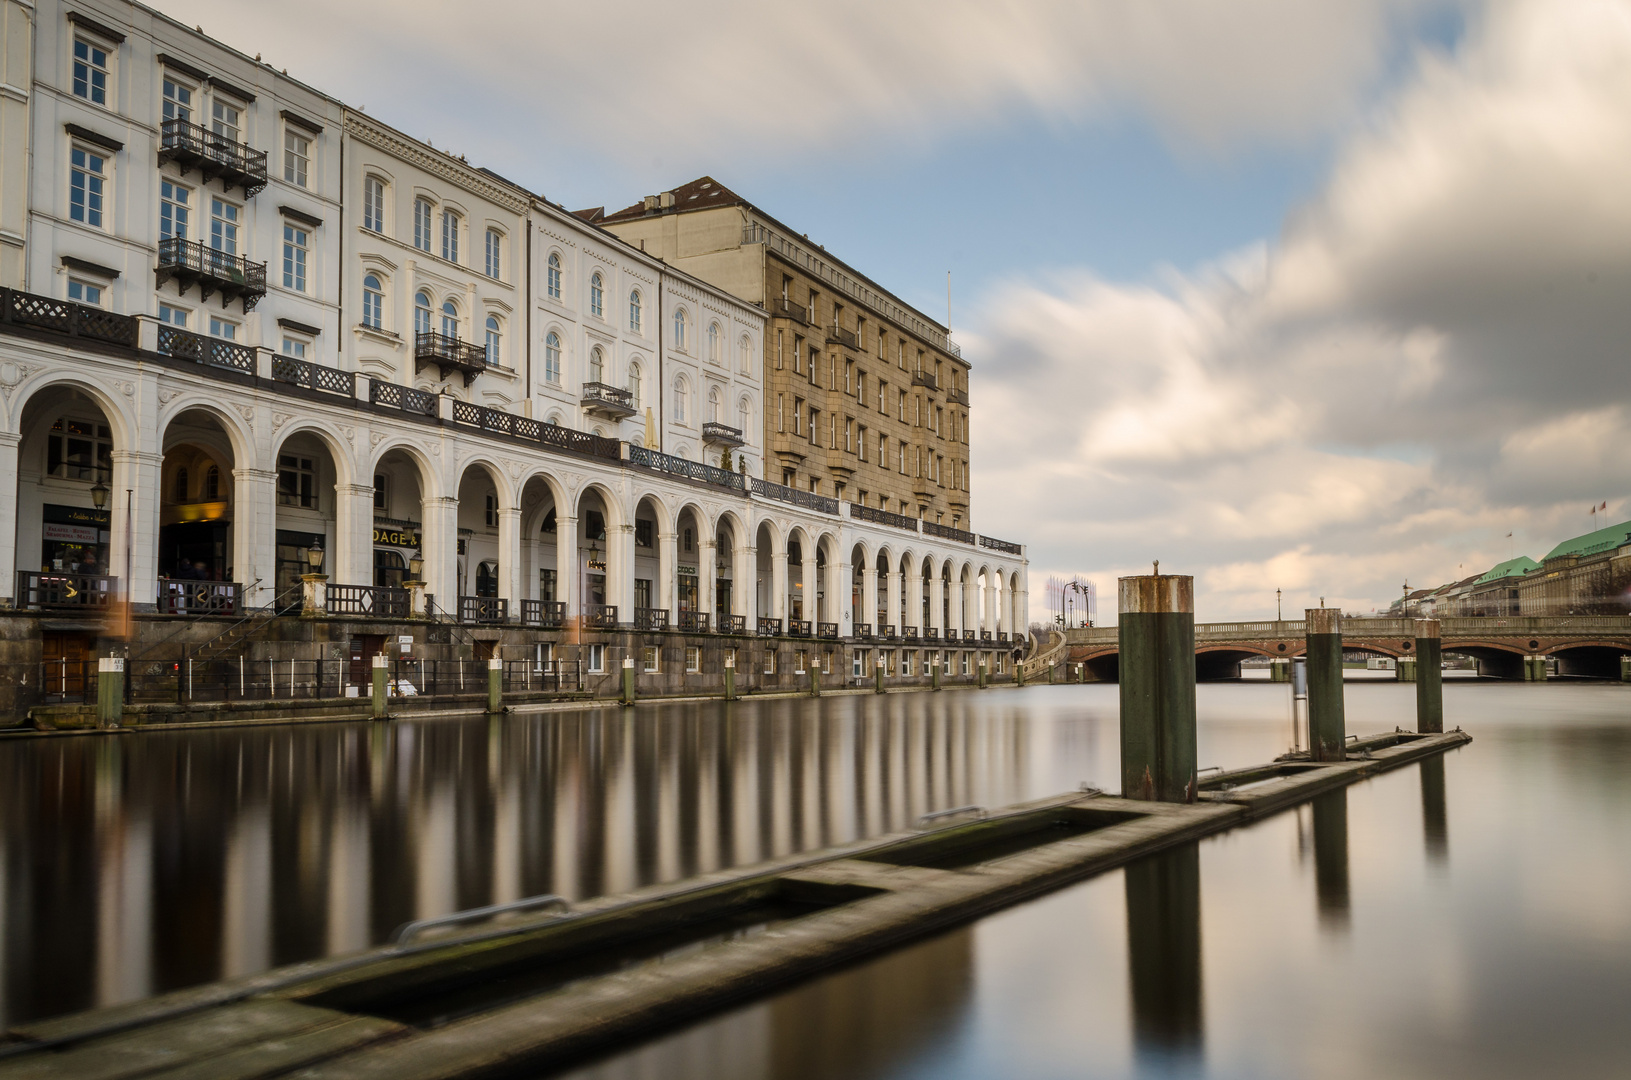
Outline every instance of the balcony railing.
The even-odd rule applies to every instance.
[[[325,609],[327,614],[370,617],[380,619],[406,619],[411,614],[408,590],[401,588],[378,586],[340,585],[330,583],[325,590]]]
[[[807,620],[789,620],[788,625],[788,635],[794,637],[811,637],[813,630],[813,625],[811,621]]]
[[[487,351],[482,345],[438,333],[422,332],[415,336],[416,373],[427,366],[434,366],[443,380],[449,379],[451,373],[460,373],[467,388],[476,376],[488,368]]]
[[[805,326],[809,325],[809,316],[806,308],[786,298],[777,298],[772,300],[769,311],[772,317],[787,318]]]
[[[620,420],[636,413],[632,391],[600,382],[588,382],[583,384],[580,399],[581,405],[592,414],[612,420]]]
[[[180,167],[183,177],[190,168],[197,167],[206,180],[219,177],[226,187],[241,186],[246,198],[252,197],[267,185],[267,154],[218,134],[202,126],[178,118],[162,122],[158,162],[173,161]]]
[[[979,546],[985,548],[1011,554],[1018,555],[1022,553],[1022,545],[981,535],[978,540]]]
[[[880,624],[878,628],[878,636],[885,640],[892,640],[896,638],[896,628],[894,624]]]
[[[718,620],[719,627],[718,632],[722,634],[729,634],[742,635],[746,633],[746,616],[740,615],[721,615]]]
[[[459,596],[459,620],[464,623],[479,624],[499,624],[507,622],[509,615],[507,598],[473,596]]]
[[[138,341],[138,320],[134,317],[119,315],[97,308],[9,289],[0,289],[0,321],[13,325],[40,328],[110,343],[135,347]]]
[[[678,617],[678,628],[682,631],[700,633],[705,633],[709,632],[710,618],[708,613],[695,611],[680,611]]]
[[[780,636],[782,631],[782,620],[778,618],[759,616],[757,622],[757,631],[760,636]]]
[[[968,406],[970,405],[970,400],[966,389],[954,388],[946,390],[946,395],[948,402]]]
[[[902,626],[902,633],[903,640],[911,642],[917,641],[919,637],[919,628],[916,626]]]
[[[372,404],[400,410],[406,413],[435,418],[438,414],[437,395],[397,384],[370,379],[370,398]]]
[[[979,640],[982,642],[988,642],[993,639],[993,635],[992,631],[986,630],[981,630],[979,633]]]
[[[926,388],[932,391],[938,390],[938,386],[937,381],[933,373],[928,371],[915,371],[912,376],[912,385]]]
[[[853,637],[860,639],[870,639],[872,636],[873,628],[872,624],[861,623],[857,623],[854,627]]]
[[[976,632],[972,629],[965,629],[962,634],[962,639],[967,642],[973,642],[976,638]]]
[[[69,611],[104,610],[117,598],[119,578],[115,577],[72,573],[18,571],[15,606],[25,609],[51,609]]]
[[[272,375],[273,381],[301,387],[307,389],[352,398],[356,396],[355,374],[296,358],[277,354],[272,359]]]
[[[817,637],[824,639],[837,639],[839,627],[837,623],[825,622],[817,622]]]
[[[171,237],[159,241],[156,283],[159,287],[171,280],[176,280],[182,293],[195,284],[199,287],[201,299],[207,301],[214,292],[221,293],[223,306],[235,299],[242,301],[243,311],[247,314],[266,293],[266,265],[207,246],[201,242]]]
[[[746,478],[740,473],[654,451],[631,443],[629,447],[629,464],[737,491],[744,490]]]
[[[975,543],[976,537],[974,533],[939,524],[925,520],[921,524],[922,532],[927,535],[971,545]]]
[[[191,616],[223,615],[231,617],[242,613],[242,584],[159,577],[158,582],[157,609],[160,614]]]
[[[256,373],[255,350],[231,341],[206,337],[165,325],[158,328],[157,345],[160,354],[251,375]]]
[[[849,514],[852,519],[866,521],[910,531],[917,532],[919,523],[917,519],[851,502]]]
[[[669,609],[663,609],[640,607],[635,608],[635,626],[637,630],[657,631],[669,629],[670,615]]]
[[[859,343],[857,334],[837,325],[827,327],[826,334],[826,340],[828,344],[838,344],[851,349],[859,349]]]
[[[838,515],[840,508],[838,500],[758,478],[750,478],[748,488],[752,494],[823,513]]]
[[[938,642],[941,635],[940,629],[935,627],[926,627],[923,631],[923,640],[927,642]]]
[[[521,600],[521,619],[524,624],[546,628],[559,628],[564,624],[566,604],[562,601]]]
[[[1009,639],[1009,634],[1005,631],[996,631],[996,640],[1000,643],[1006,643]]]
[[[467,402],[454,401],[452,418],[454,423],[492,433],[505,435],[547,447],[575,452],[613,461],[621,461],[621,444],[617,440],[571,429]]]
[[[702,427],[703,442],[732,447],[739,447],[744,445],[743,433],[741,429],[718,422],[705,422]]]
[[[618,625],[618,609],[617,605],[593,604],[584,604],[584,621],[590,628],[599,629],[616,629]]]

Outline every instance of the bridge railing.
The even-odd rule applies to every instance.
[[[1510,617],[1457,617],[1440,619],[1441,634],[1446,643],[1465,638],[1510,637],[1556,637],[1560,635],[1599,634],[1631,636],[1631,618],[1619,616],[1514,616]],[[1195,636],[1198,643],[1247,640],[1300,639],[1306,634],[1305,620],[1275,621],[1195,624]],[[1413,618],[1345,618],[1343,633],[1347,640],[1413,639],[1415,631]],[[1118,644],[1117,626],[1071,629],[1067,635],[1070,645],[1078,647],[1104,647]]]

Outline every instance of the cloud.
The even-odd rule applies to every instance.
[[[1516,0],[1491,6],[1453,54],[1423,49],[1408,80],[1340,149],[1323,190],[1290,218],[1274,243],[1153,284],[1117,284],[1087,277],[1010,283],[985,307],[969,353],[990,358],[977,376],[975,504],[983,521],[1049,521],[1031,537],[1037,570],[1094,571],[1108,597],[1113,576],[1161,561],[1197,574],[1202,618],[1263,617],[1278,587],[1300,591],[1288,611],[1321,595],[1361,611],[1388,603],[1406,578],[1421,585],[1467,575],[1508,556],[1508,531],[1533,555],[1590,526],[1581,508],[1600,498],[1623,510],[1631,469],[1631,390],[1626,365],[1631,326],[1631,130],[1631,3],[1602,0]]]

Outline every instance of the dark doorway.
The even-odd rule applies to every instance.
[[[90,635],[81,633],[48,633],[42,636],[42,662],[41,689],[48,700],[83,700],[93,682],[86,673],[94,650]]]
[[[228,523],[223,521],[179,523],[160,526],[159,573],[162,577],[186,579],[224,581],[231,579],[226,561]]]
[[[360,635],[350,638],[350,682],[363,687],[371,687],[372,683],[371,669],[373,656],[384,652],[386,637],[382,635]]]

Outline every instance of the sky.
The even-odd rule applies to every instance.
[[[1324,601],[1358,614],[1385,607],[1404,587],[1442,584],[1627,516],[1631,467],[1631,0],[925,0],[812,0],[796,5],[700,0],[690,4],[524,2],[162,0],[159,9],[405,130],[571,207],[620,207],[707,173],[937,318],[948,318],[973,368],[972,511],[976,530],[1029,545],[1033,619],[1042,617],[1042,580],[1052,573],[1090,576],[1100,592],[1100,622],[1113,621],[1116,576],[1150,571],[1194,574],[1199,621],[1272,617],[1279,588],[1288,614]]]

